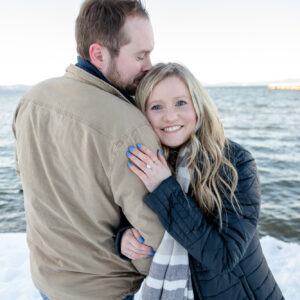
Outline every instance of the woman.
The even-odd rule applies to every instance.
[[[137,105],[146,115],[150,123],[160,139],[167,162],[161,152],[154,154],[143,145],[137,145],[137,148],[129,147],[128,158],[129,167],[143,182],[150,192],[144,201],[158,216],[165,229],[188,253],[189,262],[195,299],[239,299],[284,299],[263,255],[257,232],[260,204],[260,188],[255,163],[250,153],[239,145],[227,139],[216,108],[203,88],[193,75],[183,66],[173,63],[156,65],[145,77],[139,86],[136,97]],[[121,252],[125,255],[135,252],[135,258],[146,257],[146,246],[140,250],[134,242],[134,237],[128,229],[123,236],[121,244]],[[185,175],[178,181],[178,174],[183,171]],[[138,237],[137,229],[132,231]]]

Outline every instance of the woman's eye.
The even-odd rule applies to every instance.
[[[186,101],[182,100],[179,100],[176,104],[176,106],[182,106],[186,104]]]
[[[155,105],[151,107],[151,110],[160,110],[161,109],[161,105]]]

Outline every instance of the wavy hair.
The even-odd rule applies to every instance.
[[[146,114],[146,105],[154,87],[165,78],[174,76],[182,80],[186,85],[190,93],[197,117],[197,122],[193,133],[187,142],[190,146],[190,151],[187,158],[187,166],[190,171],[192,191],[197,203],[202,211],[207,215],[212,215],[216,208],[220,221],[220,231],[222,228],[222,213],[224,204],[221,195],[225,195],[227,200],[231,203],[235,210],[239,206],[236,198],[234,194],[237,184],[238,178],[237,171],[229,160],[230,151],[229,147],[229,143],[225,135],[224,128],[219,118],[218,110],[206,91],[200,83],[188,69],[182,65],[175,63],[159,63],[152,68],[146,75],[141,82],[136,93],[136,103],[142,112]],[[167,147],[163,146],[164,153],[168,158],[169,152]]]

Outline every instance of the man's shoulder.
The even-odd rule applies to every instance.
[[[37,99],[49,98],[54,95],[52,93],[60,87],[58,86],[63,86],[67,80],[64,76],[60,76],[62,77],[57,77],[46,79],[37,83],[30,88],[23,96],[23,100],[24,99],[32,100]]]
[[[47,109],[51,114],[64,115],[66,119],[70,119],[83,125],[113,139],[118,139],[134,133],[137,129],[144,128],[150,128],[146,131],[152,130],[146,118],[139,109],[129,102],[99,87],[92,84],[64,76],[45,80],[32,87],[24,96],[24,101],[31,102],[36,105]]]

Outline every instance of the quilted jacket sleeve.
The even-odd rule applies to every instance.
[[[157,214],[161,222],[165,228],[194,258],[200,262],[205,269],[218,272],[223,272],[230,271],[243,257],[248,246],[255,233],[259,216],[260,198],[260,189],[255,162],[251,155],[248,151],[243,150],[236,154],[235,163],[238,173],[238,184],[235,194],[238,200],[241,210],[238,215],[229,202],[224,199],[223,220],[223,228],[221,232],[219,228],[218,218],[210,220],[204,215],[190,196],[184,193],[175,178],[171,177],[162,182],[158,188],[144,199],[145,203]]]

